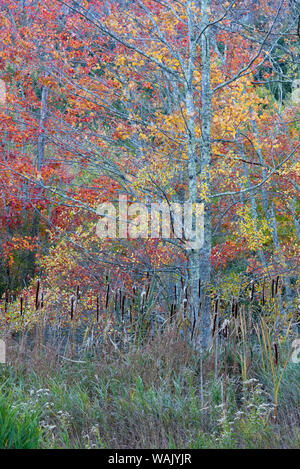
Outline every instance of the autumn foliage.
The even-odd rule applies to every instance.
[[[181,244],[157,239],[139,240],[101,240],[96,236],[97,206],[104,201],[116,201],[124,192],[133,201],[147,202],[192,200],[192,193],[205,204],[208,214],[205,250],[200,255],[208,275],[198,278],[216,294],[229,287],[237,295],[252,282],[281,278],[282,290],[280,313],[292,315],[296,296],[299,259],[299,231],[297,190],[299,182],[299,103],[292,93],[295,68],[292,57],[299,55],[299,39],[296,34],[290,2],[205,2],[204,11],[194,2],[119,1],[106,2],[85,0],[78,4],[56,0],[18,2],[2,0],[0,15],[0,77],[3,85],[0,112],[1,145],[0,164],[1,177],[0,220],[1,257],[1,290],[3,307],[8,293],[19,306],[19,296],[34,302],[37,278],[41,278],[51,319],[61,309],[68,318],[71,298],[79,284],[82,293],[81,312],[95,311],[99,294],[100,314],[104,314],[108,277],[113,291],[120,289],[130,296],[135,285],[142,289],[148,274],[170,291],[177,282],[188,285],[193,263]],[[203,38],[209,38],[209,64],[205,62]],[[191,185],[192,163],[195,171],[195,184]],[[205,82],[205,71],[209,65],[209,84]],[[28,305],[29,322],[35,316]],[[189,98],[193,103],[192,115],[187,104]],[[211,128],[205,137],[206,119]],[[170,298],[164,298],[170,307]]]

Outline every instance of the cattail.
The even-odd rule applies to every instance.
[[[177,311],[177,307],[176,304],[173,303],[171,306],[171,310],[170,317],[171,323],[172,321],[175,316]]]
[[[216,329],[217,314],[215,312],[214,316],[213,325],[212,332],[212,336],[215,337]]]
[[[76,303],[76,297],[73,295],[71,295],[70,300],[71,309],[70,310],[70,319],[73,320],[74,316],[75,307]]]
[[[235,302],[234,298],[232,298],[231,309],[231,313],[234,318],[235,316]]]
[[[131,325],[132,323],[132,305],[130,301],[129,310],[129,318]]]
[[[108,282],[106,292],[106,297],[105,308],[107,311],[109,299],[110,285]]]
[[[39,299],[40,283],[40,279],[37,280],[36,295],[35,302],[35,306],[36,312],[39,308],[40,304]]]
[[[148,283],[146,291],[146,298],[148,298],[150,290],[150,283]]]
[[[226,320],[227,321],[225,327],[224,333],[224,337],[227,338],[229,337],[229,322],[230,321]]]
[[[23,305],[24,299],[22,295],[20,297],[20,314],[22,317],[23,313]]]
[[[214,318],[213,323],[212,334],[213,338],[215,336],[217,324],[218,310],[219,299],[217,297],[215,301],[214,314]]]
[[[275,286],[275,295],[277,295],[278,291],[279,281],[280,277],[278,276],[277,275]]]
[[[262,304],[265,305],[265,281],[264,279],[262,290]]]
[[[218,312],[219,298],[216,298],[215,303],[215,313],[217,313]]]
[[[274,298],[275,292],[275,281],[276,280],[272,279],[271,290],[271,297]]]
[[[170,317],[170,323],[171,323],[173,318],[174,312],[174,306],[172,302],[171,306]]]
[[[97,306],[96,315],[96,320],[98,324],[99,321],[100,305],[100,298],[98,294],[97,297],[97,303],[96,308]]]
[[[275,342],[273,345],[274,346],[275,358],[275,363],[278,368],[279,360],[279,355],[278,346]]]
[[[217,316],[215,313],[213,322],[212,335],[214,339],[216,331],[217,323]]]
[[[198,296],[200,300],[201,297],[201,279],[199,279],[198,284]]]
[[[232,307],[233,309],[233,317],[236,319],[238,315],[238,302],[236,301],[235,300]]]
[[[79,284],[78,286],[77,284],[76,293],[77,300],[79,300],[81,296]]]
[[[5,313],[7,313],[7,307],[9,299],[9,294],[7,290],[5,290]]]
[[[184,280],[182,276],[181,278],[181,284],[183,290],[184,288]]]
[[[124,294],[122,299],[121,312],[122,321],[124,321],[124,315],[125,303],[126,295]]]
[[[194,315],[192,328],[191,335],[191,340],[193,340],[195,330],[196,320],[196,315]]]

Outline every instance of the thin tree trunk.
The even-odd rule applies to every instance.
[[[201,192],[207,196],[199,198],[197,184],[197,156],[195,126],[195,119],[194,88],[193,84],[197,41],[192,10],[192,2],[188,2],[189,49],[189,54],[186,72],[186,89],[187,137],[188,169],[189,197],[189,202],[195,204],[200,202],[204,203],[204,241],[201,249],[190,249],[188,253],[189,263],[189,275],[192,298],[192,313],[200,323],[199,332],[200,345],[205,351],[208,347],[210,340],[211,319],[210,314],[210,300],[208,286],[210,281],[211,259],[211,203],[207,198],[210,194],[211,136],[211,118],[210,61],[210,51],[209,28],[200,37],[202,68],[202,87],[201,96],[202,100],[201,121],[202,138],[201,143]],[[208,11],[210,0],[203,0],[202,5],[202,19],[200,27],[203,31],[209,22]],[[201,281],[202,298],[199,318],[199,280]]]
[[[202,287],[201,298],[201,344],[204,350],[208,348],[211,338],[211,316],[210,312],[211,304],[210,293],[208,289],[211,278],[211,256],[212,234],[212,219],[210,193],[211,192],[210,181],[211,157],[211,129],[212,117],[211,94],[211,50],[210,39],[211,29],[207,28],[201,37],[202,86],[201,95],[202,100],[201,119],[201,187],[201,191],[202,197],[201,201],[204,205],[204,240],[203,245],[200,250],[199,269],[199,273]],[[205,29],[209,23],[209,19],[208,12],[211,0],[202,0],[202,11],[201,32]],[[202,196],[206,193],[206,197]]]

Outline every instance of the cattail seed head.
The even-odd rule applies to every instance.
[[[216,314],[215,312],[213,322],[212,333],[213,339],[215,336],[216,331],[217,319],[217,312]]]
[[[191,340],[193,340],[195,330],[196,320],[196,316],[194,315],[192,328],[191,335]]]
[[[278,276],[277,275],[275,286],[275,295],[277,295],[278,291],[279,281],[280,277]]]
[[[75,295],[71,295],[70,298],[70,319],[73,320],[74,316],[74,314],[76,306],[76,297]]]
[[[106,294],[105,308],[107,311],[109,299],[110,286],[109,282],[107,285]]]
[[[271,288],[271,297],[274,298],[275,294],[275,281],[276,280],[272,279]]]
[[[170,315],[170,321],[171,323],[173,318],[174,312],[174,306],[172,302],[171,306]]]
[[[40,304],[39,298],[40,286],[40,279],[37,279],[36,294],[35,302],[35,306],[36,312],[39,308]]]
[[[235,302],[234,298],[232,298],[231,309],[231,313],[234,318],[235,316]]]
[[[6,289],[5,292],[5,313],[7,313],[7,307],[9,299],[9,293]]]
[[[125,307],[125,303],[126,295],[124,294],[122,298],[121,313],[122,321],[124,321],[124,315]]]
[[[234,317],[237,318],[238,314],[238,302],[236,301],[234,305]]]
[[[276,366],[278,367],[279,361],[279,352],[277,343],[274,343],[273,346],[274,347],[275,361]]]

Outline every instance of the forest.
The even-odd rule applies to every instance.
[[[0,449],[300,449],[300,304],[299,300],[300,52],[300,0],[0,0]]]

